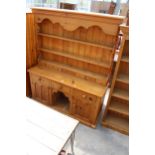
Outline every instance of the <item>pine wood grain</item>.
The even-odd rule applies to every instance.
[[[36,31],[35,35],[37,38],[36,49],[39,54],[38,58],[38,64],[29,70],[31,79],[31,88],[33,92],[33,98],[49,106],[57,107],[60,111],[65,112],[64,107],[60,104],[59,106],[54,99],[57,95],[57,91],[61,91],[69,100],[69,105],[67,114],[78,119],[83,123],[92,127],[96,126],[98,116],[102,106],[101,102],[107,88],[107,82],[111,73],[111,67],[113,62],[113,58],[115,43],[115,38],[117,38],[119,25],[123,22],[124,17],[121,17],[88,13],[78,13],[73,11],[37,8],[32,8],[32,12],[34,15],[34,20],[36,27]]]
[[[30,69],[29,70],[30,73],[33,73],[46,78],[50,80],[64,84],[70,87],[77,88],[75,89],[81,90],[83,91],[91,94],[94,95],[101,97],[105,94],[106,88],[106,87],[100,85],[80,78],[74,77],[76,76],[68,75],[68,74],[53,70],[49,69],[43,69],[37,66],[35,67],[34,67]],[[71,82],[74,81],[74,83]]]
[[[113,129],[125,134],[129,134],[129,42],[128,33],[129,28],[126,26],[120,26],[120,30],[123,36],[121,41],[120,50],[118,56],[114,73],[112,81],[110,93],[104,114],[103,116],[102,125]]]

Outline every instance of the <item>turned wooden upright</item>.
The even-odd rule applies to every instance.
[[[32,13],[34,16],[36,45],[37,57],[37,65],[29,69],[30,80],[31,82],[32,97],[37,100],[51,107],[75,118],[79,120],[83,123],[92,127],[96,127],[97,118],[102,106],[102,98],[104,97],[107,86],[108,79],[111,73],[115,48],[116,39],[118,34],[118,28],[125,18],[111,15],[105,15],[89,13],[80,13],[75,11],[39,8],[33,8]]]

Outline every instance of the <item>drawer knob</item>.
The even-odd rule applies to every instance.
[[[85,96],[87,95],[82,95],[83,98],[87,97]]]

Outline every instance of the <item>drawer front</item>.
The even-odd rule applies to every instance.
[[[68,93],[71,93],[71,88],[63,85],[59,83],[53,82],[52,85],[55,90],[57,90]]]
[[[30,74],[30,78],[33,84],[34,83],[40,83],[41,85],[41,77],[37,75],[33,74]]]
[[[43,85],[47,87],[51,87],[51,83],[50,80],[47,79],[37,75],[33,74],[30,75],[30,76],[32,83],[37,83],[39,85]]]
[[[60,90],[62,89],[62,84],[56,83],[57,82],[52,82],[52,85],[53,89]]]
[[[66,86],[62,86],[62,91],[70,94],[71,92],[71,88],[70,88]]]
[[[80,99],[86,99],[87,95],[87,94],[81,91],[74,89],[73,88],[73,93],[72,94],[75,98]]]
[[[80,99],[85,100],[85,102],[91,103],[95,103],[97,98],[96,96],[83,92],[75,89],[74,88],[73,93],[72,95],[76,98]]]
[[[41,81],[41,85],[45,86],[49,88],[51,87],[51,81],[45,78],[41,77],[41,80],[39,79]]]

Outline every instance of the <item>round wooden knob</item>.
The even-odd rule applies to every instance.
[[[83,98],[87,97],[85,96],[87,95],[82,95]]]

